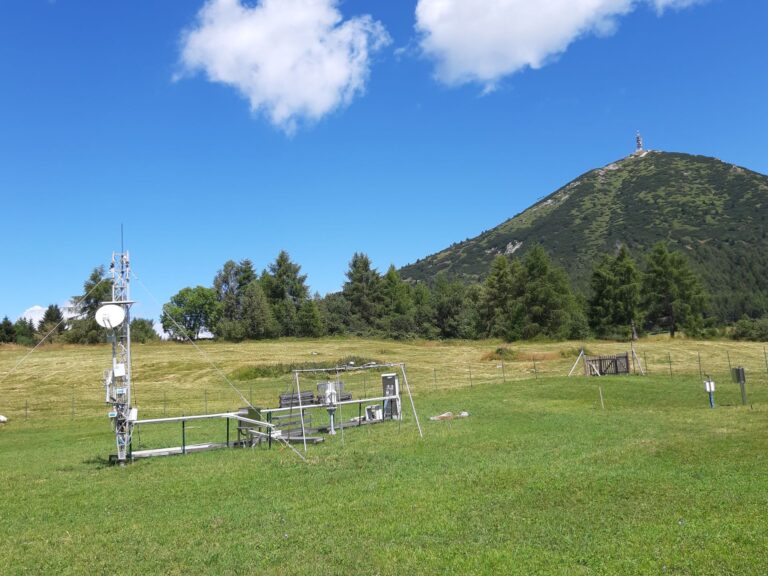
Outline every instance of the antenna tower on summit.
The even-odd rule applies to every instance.
[[[638,130],[636,134],[636,153],[640,153],[644,151],[643,142],[643,140],[640,131]]]

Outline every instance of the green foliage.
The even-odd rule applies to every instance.
[[[614,253],[617,245],[624,245],[635,255],[647,253],[656,242],[665,241],[674,249],[684,251],[694,272],[702,281],[711,298],[711,313],[721,322],[734,322],[744,314],[754,318],[763,316],[768,306],[768,177],[712,158],[652,151],[641,157],[630,156],[605,167],[585,173],[521,213],[476,237],[454,245],[402,269],[401,274],[405,280],[431,283],[439,272],[469,282],[481,281],[488,275],[493,259],[515,246],[514,258],[522,257],[537,243],[544,247],[554,262],[566,270],[576,292],[588,293],[594,265],[604,253]]]
[[[36,340],[41,341],[45,338],[46,343],[51,343],[56,341],[66,328],[63,316],[61,311],[57,305],[53,304],[47,307],[37,327],[36,334]]]
[[[395,267],[391,265],[387,272],[381,280],[380,287],[381,306],[378,324],[380,330],[388,337],[396,339],[402,339],[413,335],[415,328],[415,309],[410,288],[401,279]]]
[[[360,366],[371,363],[379,363],[379,361],[371,358],[357,355],[348,355],[336,361],[326,362],[292,363],[288,364],[282,363],[253,365],[241,367],[231,372],[229,376],[232,380],[239,381],[244,381],[253,380],[261,378],[276,378],[290,374],[295,370],[322,369],[332,369],[351,365]]]
[[[497,256],[492,263],[490,272],[484,284],[480,304],[480,316],[482,320],[485,334],[492,337],[500,337],[508,341],[520,339],[524,312],[522,304],[523,286],[523,271],[520,262],[516,260],[511,263],[506,256]]]
[[[20,345],[27,346],[35,345],[35,327],[32,320],[27,320],[23,318],[19,318],[13,325],[13,331],[15,335],[15,342]]]
[[[636,265],[625,246],[622,246],[615,258],[604,256],[593,271],[591,283],[592,296],[589,302],[589,324],[598,337],[625,338],[632,336],[632,327],[638,324],[640,317],[640,297],[641,277]]]
[[[0,323],[0,343],[12,343],[16,342],[16,334],[14,325],[6,315]]]
[[[681,327],[688,333],[694,336],[699,334],[703,327],[703,314],[706,303],[706,297],[699,281],[693,272],[684,256],[678,252],[670,252],[664,242],[656,243],[646,258],[646,267],[643,279],[643,295],[646,320],[650,327],[665,327],[673,338]]]
[[[308,298],[309,291],[306,285],[306,275],[301,275],[299,265],[291,261],[287,252],[283,250],[278,255],[275,262],[271,263],[261,276],[261,284],[268,300],[272,307],[273,314],[279,328],[279,334],[283,336],[294,336],[298,334],[298,311]]]
[[[231,260],[227,261],[214,277],[213,288],[220,306],[220,317],[222,321],[237,321],[241,319],[242,313],[242,300],[245,287],[257,279],[251,260],[245,259],[238,264]],[[218,334],[214,329],[214,333]]]
[[[253,280],[243,290],[241,309],[242,316],[240,321],[243,330],[242,338],[253,339],[261,339],[273,337],[279,333],[280,327],[274,317],[268,300],[259,281]],[[232,337],[228,339],[237,340],[241,338]]]
[[[733,339],[738,340],[764,342],[768,342],[768,317],[753,319],[745,316],[736,323],[732,336]]]
[[[132,341],[138,343],[144,343],[153,342],[159,340],[160,338],[154,328],[154,324],[151,319],[139,318],[133,318],[130,323],[131,337]]]
[[[178,340],[184,340],[188,338],[192,340],[198,339],[202,332],[206,330],[211,331],[218,321],[219,305],[216,296],[216,292],[211,288],[198,286],[194,288],[184,288],[171,298],[170,302],[164,305],[161,320],[164,331],[172,338]]]
[[[103,265],[93,269],[88,279],[84,282],[82,295],[74,295],[71,299],[76,305],[75,309],[76,317],[68,321],[68,328],[61,338],[67,342],[79,344],[94,344],[106,341],[106,331],[95,322],[95,313],[104,301],[112,301],[112,279],[107,277]]]
[[[364,335],[372,332],[380,313],[381,305],[381,278],[377,271],[372,268],[371,262],[367,255],[360,253],[355,253],[350,261],[348,270],[346,274],[347,278],[343,288],[343,296],[349,303],[350,307],[349,330],[354,334]]]
[[[556,339],[564,339],[568,337],[580,337],[586,329],[586,322],[580,306],[571,291],[567,277],[562,269],[553,265],[543,248],[536,246],[526,254],[522,262],[517,260],[510,262],[506,256],[498,256],[493,262],[491,270],[485,282],[480,308],[487,335],[502,338],[509,341],[542,337]]]
[[[483,360],[503,360],[512,361],[516,359],[518,355],[515,351],[510,348],[504,347],[498,347],[492,352],[483,355]]]
[[[298,336],[315,338],[324,335],[325,329],[322,315],[318,303],[314,300],[307,300],[300,307],[297,318]]]

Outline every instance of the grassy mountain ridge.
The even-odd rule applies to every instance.
[[[683,250],[712,295],[712,311],[723,320],[734,320],[743,314],[760,315],[768,309],[768,176],[709,157],[656,151],[647,151],[587,172],[499,226],[404,267],[400,274],[410,280],[430,280],[441,271],[451,277],[479,280],[484,277],[493,258],[500,253],[519,257],[539,242],[568,273],[577,289],[586,293],[594,264],[602,254],[613,252],[623,243],[639,258],[658,240],[667,240],[672,249]]]

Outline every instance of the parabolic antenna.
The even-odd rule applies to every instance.
[[[95,318],[97,323],[102,327],[111,329],[119,326],[125,320],[125,311],[123,307],[115,304],[107,304],[102,306],[96,311]]]

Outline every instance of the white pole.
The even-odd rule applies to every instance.
[[[601,386],[599,386],[599,390],[601,406],[603,410],[605,409],[603,397]]]
[[[302,436],[304,448],[304,452],[307,453],[307,446],[305,429],[305,425],[303,415],[303,410],[301,398],[301,391],[299,385],[299,377],[298,372],[294,371],[294,380],[297,392],[299,402],[300,414],[301,425],[302,431]]]
[[[341,412],[341,405],[338,406],[339,414],[338,421],[341,428],[342,445],[344,445],[344,439],[345,441],[344,433],[343,418]],[[337,401],[340,394],[340,382],[338,369],[337,368],[336,376],[337,396]]]
[[[570,377],[577,366],[579,361],[583,356],[584,352],[583,348],[582,348],[575,362],[568,375]]]
[[[412,395],[411,390],[407,378],[405,369],[405,365],[404,363],[400,365],[401,371],[408,394],[419,432],[421,438],[423,438],[423,434],[418,417]]]

